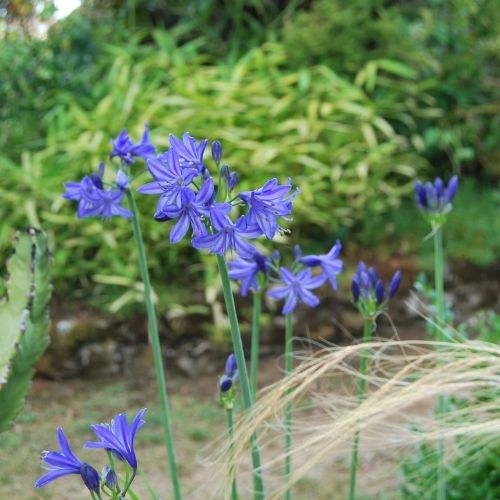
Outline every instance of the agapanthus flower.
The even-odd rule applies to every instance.
[[[218,167],[220,163],[222,158],[222,145],[220,141],[215,139],[212,143],[211,147],[211,151],[212,159]]]
[[[237,184],[239,179],[238,174],[234,171],[230,170],[228,165],[223,165],[221,168],[220,174],[221,178],[225,181],[228,191],[229,192],[230,192],[234,189]]]
[[[205,139],[201,141],[198,145],[195,139],[187,132],[182,136],[182,141],[172,134],[170,134],[169,138],[172,150],[179,158],[180,163],[182,167],[193,167],[200,171],[204,170],[203,157],[206,146],[208,141]]]
[[[360,309],[363,315],[372,316],[376,314],[396,293],[400,285],[401,279],[401,272],[397,271],[392,278],[387,291],[383,282],[380,278],[375,268],[371,267],[367,268],[363,262],[360,262],[356,272],[352,279],[351,288],[354,302]]]
[[[445,186],[441,178],[437,177],[433,183],[429,182],[425,184],[419,181],[416,182],[415,187],[416,201],[418,208],[427,214],[434,215],[444,215],[451,211],[452,207],[452,202],[458,189],[458,176],[453,176],[446,187]]]
[[[305,269],[295,273],[285,267],[280,267],[280,273],[281,283],[271,288],[268,292],[268,296],[277,299],[286,299],[282,311],[283,314],[289,314],[294,311],[300,301],[310,307],[316,307],[320,302],[318,297],[313,294],[310,290],[316,289],[324,284],[326,280],[326,276],[322,274],[315,277],[310,269]]]
[[[128,177],[124,170],[120,169],[117,173],[115,182],[117,187],[121,190],[125,191],[129,188],[130,184],[129,178]]]
[[[94,206],[88,209],[85,214],[84,217],[99,216],[105,219],[109,219],[115,216],[131,219],[133,216],[132,212],[121,205],[125,194],[123,190],[110,188],[111,189],[97,191],[99,199]]]
[[[257,251],[248,259],[238,258],[232,261],[228,262],[229,268],[229,275],[231,279],[241,281],[241,292],[242,296],[246,296],[249,290],[258,291],[259,289],[258,276],[260,272],[263,276],[269,273],[271,265],[271,259]]]
[[[202,216],[207,216],[209,212],[208,204],[213,200],[214,188],[213,179],[208,179],[204,184],[198,193],[195,194],[191,189],[187,188],[180,193],[179,205],[168,205],[154,215],[157,220],[161,220],[178,219],[170,233],[170,242],[174,244],[183,239],[191,226],[194,235],[199,236],[207,234],[207,230],[205,225],[202,221]]]
[[[100,200],[98,192],[101,188],[97,187],[95,182],[88,176],[86,176],[79,182],[66,182],[64,185],[66,191],[62,196],[67,199],[78,202],[77,217],[82,218],[88,216],[89,211],[92,211],[93,209]]]
[[[262,187],[252,191],[248,191],[240,193],[240,198],[249,206],[248,217],[249,223],[253,223],[257,224],[268,239],[272,239],[281,228],[278,223],[278,218],[290,215],[292,210],[292,200],[298,194],[298,190],[291,194],[292,185],[290,178],[286,184],[280,185],[277,179],[273,178],[266,182]]]
[[[140,143],[134,144],[128,135],[127,129],[123,129],[115,140],[112,142],[113,148],[109,158],[119,157],[127,166],[134,162],[136,157],[140,157],[146,160],[151,155],[155,155],[155,148],[149,141],[149,129],[148,125],[145,125]]]
[[[189,189],[191,183],[198,174],[198,170],[194,168],[182,168],[180,164],[179,158],[173,150],[169,149],[166,153],[157,158],[149,158],[147,164],[149,171],[155,180],[144,185],[138,189],[138,193],[150,195],[161,195],[157,207],[157,212],[161,212],[167,205],[181,205],[181,194]]]
[[[137,431],[146,423],[143,417],[147,410],[144,408],[137,413],[130,425],[125,414],[121,413],[115,416],[111,423],[95,424],[90,427],[99,439],[98,442],[89,441],[85,443],[85,447],[96,449],[104,449],[112,453],[119,459],[128,463],[133,470],[137,470],[137,460],[134,448],[134,443]]]
[[[118,479],[116,473],[113,469],[108,466],[104,466],[101,473],[101,478],[103,483],[109,488],[113,490],[117,485],[118,481]]]
[[[82,218],[99,216],[104,219],[108,219],[114,216],[118,216],[126,218],[132,218],[132,213],[121,205],[125,195],[125,191],[128,186],[128,176],[121,170],[118,172],[116,181],[118,189],[114,188],[105,189],[103,185],[102,178],[104,174],[104,164],[101,163],[97,172],[93,173],[89,176],[85,176],[80,182],[68,182],[64,184],[66,191],[63,195],[64,198],[78,202],[78,207],[77,214],[78,218]]]
[[[48,471],[35,482],[35,488],[41,488],[53,481],[67,475],[80,475],[85,485],[92,492],[99,493],[99,474],[93,467],[77,458],[73,452],[62,428],[57,428],[57,437],[59,445],[61,451],[44,451],[42,454],[42,461],[47,467]]]
[[[235,354],[231,353],[228,357],[225,364],[225,371],[224,375],[220,378],[219,383],[219,389],[221,393],[226,393],[232,388],[234,383],[238,380],[238,375],[239,377],[237,362]]]
[[[342,244],[338,241],[327,254],[315,255],[308,255],[300,258],[299,261],[304,265],[310,267],[315,267],[319,266],[328,278],[333,289],[337,289],[337,283],[336,279],[337,275],[341,273],[343,269],[343,262],[338,258],[342,248]]]
[[[193,247],[199,249],[206,249],[215,254],[224,255],[230,251],[235,251],[241,258],[250,258],[256,250],[251,244],[245,240],[261,236],[262,232],[256,224],[249,224],[245,216],[241,216],[235,223],[227,217],[221,217],[220,220],[211,217],[212,223],[216,232],[213,234],[209,234],[193,238],[192,243]]]

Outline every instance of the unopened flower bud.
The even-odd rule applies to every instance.
[[[98,472],[91,466],[87,463],[83,462],[80,467],[80,474],[84,483],[89,490],[95,492],[99,492],[100,480]]]
[[[222,157],[222,145],[220,141],[216,140],[212,142],[211,151],[212,157],[217,166],[219,165]]]

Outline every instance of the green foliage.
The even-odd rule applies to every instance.
[[[177,47],[169,34],[159,31],[154,33],[156,46],[107,47],[114,60],[107,77],[94,84],[93,94],[101,97],[91,107],[73,100],[66,108],[56,109],[51,115],[45,148],[21,158],[22,168],[5,156],[0,159],[5,174],[0,192],[5,202],[0,212],[9,213],[13,224],[28,220],[42,223],[57,241],[56,281],[63,279],[75,290],[85,287],[89,279],[119,287],[130,292],[128,299],[114,303],[115,307],[138,300],[140,290],[129,225],[126,221],[111,221],[107,229],[98,219],[75,223],[74,207],[60,198],[63,182],[77,178],[95,168],[110,152],[109,140],[125,125],[134,136],[139,136],[143,123],[150,122],[152,138],[162,148],[167,148],[169,131],[178,134],[188,130],[199,137],[206,136],[223,140],[226,161],[242,175],[242,189],[259,186],[269,177],[292,178],[302,191],[296,202],[294,233],[313,236],[326,231],[331,233],[358,220],[366,210],[378,214],[398,205],[400,198],[408,192],[419,168],[425,164],[412,145],[387,119],[410,124],[411,117],[404,107],[373,101],[361,85],[341,78],[325,66],[315,66],[299,71],[282,70],[286,56],[281,44],[267,44],[250,52],[234,66],[207,66],[192,46]],[[145,216],[144,220],[151,269],[157,282],[171,280],[173,269],[184,269],[192,260],[192,252],[181,246],[172,247],[168,243],[166,227]],[[383,83],[404,84],[409,79],[388,72]],[[140,202],[142,214],[152,214],[154,200],[142,198]],[[138,186],[148,178],[142,174],[133,186]],[[185,284],[188,272],[175,275]],[[170,298],[163,288],[161,295],[166,304]],[[25,201],[19,204],[20,192]]]
[[[446,490],[447,498],[454,500],[484,499],[493,500],[499,497],[500,493],[500,439],[494,439],[478,444],[468,443],[461,448],[457,457],[447,467]],[[402,489],[402,498],[406,500],[434,500],[437,496],[436,488],[437,484],[438,456],[437,450],[434,446],[427,444],[422,444],[414,460],[408,461],[403,466],[404,481]]]
[[[21,410],[34,373],[35,363],[45,350],[49,342],[49,326],[48,305],[50,301],[51,291],[47,242],[45,234],[30,228],[28,232],[18,234],[15,246],[15,253],[8,266],[10,277],[8,285],[8,299],[1,304],[0,321],[2,328],[0,351],[1,356],[0,363],[1,376],[0,397],[0,432],[7,430]],[[12,343],[14,338],[16,343]]]
[[[416,79],[416,85],[425,90],[439,114],[432,116],[416,115],[419,131],[423,138],[427,157],[436,165],[449,164],[455,168],[480,166],[491,175],[499,177],[499,144],[500,134],[498,77],[500,38],[500,12],[496,0],[469,0],[396,3],[385,1],[367,2],[363,0],[316,0],[310,10],[300,12],[283,27],[283,37],[290,64],[294,67],[305,67],[312,61],[326,63],[341,75],[354,75],[366,64],[375,76],[378,68],[370,67],[372,60],[383,58],[402,63],[412,69]],[[392,88],[392,99],[405,99],[398,89]]]

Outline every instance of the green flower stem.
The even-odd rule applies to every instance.
[[[438,227],[434,232],[434,256],[435,278],[435,293],[436,321],[437,325],[436,330],[436,340],[440,341],[444,341],[448,338],[444,332],[445,322],[444,282],[444,270],[443,247],[443,237],[442,228]]]
[[[133,214],[132,220],[134,236],[137,248],[140,271],[144,286],[144,294],[148,318],[150,339],[153,353],[156,376],[161,410],[161,417],[165,444],[170,468],[170,472],[175,500],[181,500],[182,496],[177,469],[176,457],[174,447],[174,441],[169,408],[167,389],[165,379],[162,355],[152,291],[146,257],[145,249],[140,226],[139,213],[134,197],[131,191],[127,189],[127,196],[130,208]]]
[[[243,347],[233,294],[231,288],[227,265],[223,256],[217,254],[217,260],[219,268],[223,292],[229,321],[234,352],[236,356],[239,373],[240,385],[245,409],[248,410],[253,406],[253,401],[251,388],[246,365]],[[261,468],[260,453],[257,444],[255,435],[252,435],[252,442],[253,485],[255,499],[264,499],[264,487],[262,477]]]
[[[231,500],[238,500],[239,496],[238,496],[236,480],[235,473],[235,466],[233,462],[234,458],[233,456],[234,442],[233,412],[231,408],[226,408],[226,416],[228,432],[230,442],[229,447],[230,445],[231,457],[230,478],[232,486],[231,487]]]
[[[135,478],[137,470],[133,470],[131,476],[126,482],[126,484],[122,492],[121,493],[121,498],[125,498],[127,492],[131,486],[131,485]]]
[[[356,481],[359,457],[359,446],[360,432],[357,431],[354,438],[350,472],[350,481],[349,500],[355,500],[356,496]],[[368,364],[368,353],[367,349],[363,349],[360,360],[360,378],[358,384],[358,404],[362,403],[365,397],[366,381],[365,376]],[[364,318],[363,344],[369,341],[375,328],[375,320],[372,318]]]
[[[447,336],[445,332],[445,313],[444,290],[444,267],[443,244],[443,234],[442,227],[440,226],[434,229],[434,253],[435,287],[436,326],[436,340],[441,341],[447,341]],[[439,461],[438,476],[438,483],[437,500],[446,500],[446,481],[445,456],[445,447],[444,439],[441,439],[439,443],[438,457]],[[441,395],[438,399],[438,406],[437,411],[439,417],[447,411],[447,403],[445,395]]]
[[[285,500],[291,500],[290,478],[292,465],[290,452],[292,441],[292,403],[289,397],[285,409],[285,467],[284,471],[287,488],[285,494]],[[285,320],[285,376],[289,377],[293,368],[292,343],[293,323],[293,316],[291,313],[286,315]]]
[[[257,384],[257,379],[259,359],[260,335],[260,319],[261,311],[262,295],[260,291],[253,293],[252,329],[251,334],[251,382],[253,398],[254,402],[256,400]]]

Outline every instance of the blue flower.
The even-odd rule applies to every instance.
[[[149,129],[148,125],[145,125],[142,137],[140,143],[136,144],[133,143],[127,133],[126,129],[122,130],[116,139],[112,142],[113,148],[109,158],[118,157],[126,164],[129,165],[133,163],[136,157],[141,157],[146,160],[151,155],[155,154],[155,148],[149,141]]]
[[[234,353],[231,353],[228,357],[225,364],[225,374],[220,378],[219,383],[219,389],[221,393],[226,393],[232,388],[234,383],[238,380],[239,375],[236,357]]]
[[[220,141],[216,140],[212,142],[211,149],[212,158],[218,167],[222,158],[222,145]]]
[[[311,267],[319,266],[328,278],[333,289],[337,289],[337,283],[336,279],[337,275],[341,273],[343,269],[343,262],[338,257],[340,254],[342,247],[341,243],[338,241],[327,254],[315,255],[308,255],[299,259],[300,262],[306,266]]]
[[[130,182],[128,176],[121,168],[117,173],[115,182],[117,187],[121,190],[125,191],[129,188]]]
[[[155,214],[155,218],[160,221],[179,218],[170,233],[170,241],[173,245],[183,239],[190,226],[195,236],[200,236],[207,234],[207,230],[205,225],[202,220],[202,216],[208,216],[209,212],[209,204],[213,200],[214,188],[213,180],[210,177],[204,184],[198,193],[195,194],[191,189],[187,188],[181,192],[179,205],[169,205],[165,206]]]
[[[453,176],[445,188],[443,181],[438,176],[433,183],[429,182],[424,184],[419,181],[417,181],[415,185],[416,203],[419,209],[426,213],[439,215],[442,214],[446,214],[451,211],[452,203],[458,189],[458,176]]]
[[[196,140],[187,132],[183,136],[182,141],[172,134],[169,137],[171,148],[179,158],[182,167],[193,167],[200,171],[204,170],[203,157],[206,146],[208,141],[205,139],[196,144]]]
[[[181,168],[178,156],[173,149],[169,149],[166,153],[157,158],[151,158],[147,160],[148,169],[155,180],[144,185],[138,189],[138,193],[150,195],[161,195],[157,207],[157,212],[161,212],[166,205],[181,205],[181,194],[189,190],[189,186],[193,180],[198,175],[198,171],[194,168]]]
[[[116,473],[113,469],[108,466],[105,466],[102,470],[101,474],[102,482],[112,490],[117,486],[118,480]]]
[[[125,194],[123,190],[119,189],[117,190],[111,188],[107,190],[97,190],[98,199],[93,206],[89,206],[84,212],[83,217],[101,216],[104,219],[109,219],[115,216],[131,219],[133,215],[131,211],[121,206]]]
[[[311,269],[301,270],[295,274],[287,268],[281,267],[280,270],[281,284],[275,286],[268,291],[268,296],[277,299],[287,298],[281,313],[288,314],[294,311],[300,301],[310,307],[315,307],[320,303],[319,298],[310,292],[310,290],[320,287],[326,282],[326,275],[313,276]]]
[[[259,286],[257,278],[259,273],[266,274],[270,271],[271,263],[270,259],[257,251],[248,259],[239,258],[228,263],[230,270],[229,275],[232,280],[241,280],[241,292],[242,296],[246,296],[250,288],[254,291],[259,291]]]
[[[227,186],[228,191],[230,192],[234,189],[238,182],[239,178],[237,173],[229,169],[228,165],[223,165],[221,168],[220,172],[220,176],[225,182]]]
[[[66,182],[64,185],[66,191],[62,196],[67,199],[78,202],[77,214],[79,218],[85,217],[95,206],[99,202],[100,197],[98,192],[100,188],[97,187],[95,182],[90,177],[86,176],[79,182]]]
[[[44,451],[42,454],[42,460],[47,467],[48,471],[35,482],[34,488],[41,488],[53,481],[61,477],[68,475],[80,475],[87,488],[92,492],[99,492],[99,476],[97,472],[93,467],[77,458],[71,449],[67,439],[62,428],[57,428],[57,437],[59,445],[61,451]]]
[[[240,193],[240,198],[249,206],[248,217],[248,222],[257,224],[268,239],[272,239],[277,231],[281,230],[277,220],[280,217],[285,217],[292,213],[292,200],[299,193],[297,189],[295,193],[289,194],[292,187],[290,178],[287,184],[279,185],[276,178],[268,180],[261,188],[252,191],[248,191]]]
[[[85,447],[96,449],[104,449],[111,452],[121,460],[127,462],[133,470],[137,470],[137,460],[134,448],[135,437],[138,430],[144,425],[145,421],[143,417],[147,410],[144,408],[137,413],[131,424],[128,423],[126,415],[122,413],[115,416],[111,423],[95,424],[91,426],[93,431],[100,440],[97,442],[89,441],[85,443]]]
[[[255,238],[262,234],[260,228],[254,224],[249,224],[245,216],[241,216],[236,223],[232,222],[228,217],[214,217],[212,210],[211,219],[212,223],[216,231],[215,233],[196,237],[192,240],[193,247],[199,249],[207,249],[212,253],[221,255],[225,255],[228,251],[233,250],[241,257],[246,258],[251,258],[256,251],[254,247],[246,241],[246,239]]]
[[[376,270],[372,267],[367,268],[363,262],[360,262],[357,270],[352,279],[351,286],[354,304],[357,304],[362,314],[366,316],[373,316],[386,305],[387,301],[391,299],[396,294],[401,282],[401,272],[397,271],[392,278],[387,293],[383,282],[380,278]]]
[[[65,183],[66,192],[63,197],[71,200],[78,201],[78,207],[77,214],[78,218],[82,218],[99,216],[104,219],[108,219],[114,216],[119,216],[125,218],[132,218],[132,213],[121,205],[125,194],[122,189],[113,189],[111,188],[107,190],[97,187],[96,182],[86,175],[80,183],[74,182]]]

